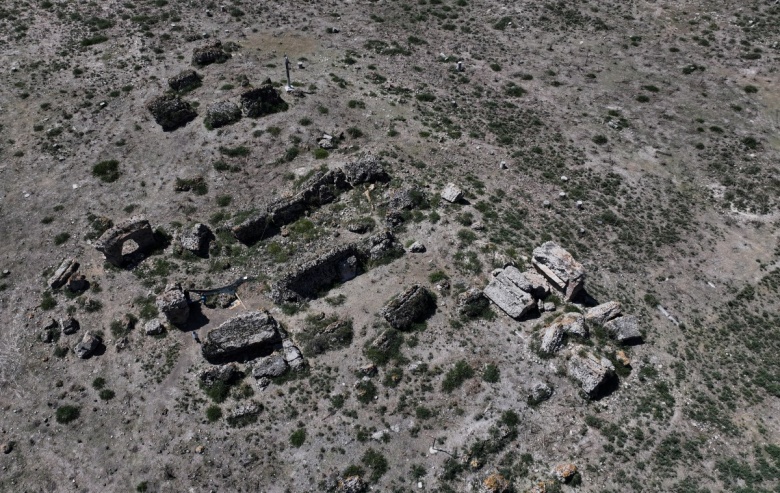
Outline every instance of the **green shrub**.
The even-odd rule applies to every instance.
[[[498,367],[494,364],[488,364],[483,371],[482,377],[485,382],[492,383],[497,383],[500,379],[500,371]]]
[[[291,445],[297,448],[301,447],[304,443],[306,438],[306,432],[305,428],[299,428],[290,435],[290,441]]]
[[[93,380],[92,385],[92,387],[97,390],[102,390],[105,386],[106,382],[105,378],[101,377],[97,377]]]
[[[424,93],[420,93],[415,96],[418,101],[425,102],[432,102],[436,99],[435,95],[425,92]]]
[[[56,420],[58,423],[65,424],[69,423],[79,418],[80,414],[80,407],[76,406],[68,405],[64,405],[57,408],[56,413]]]
[[[86,47],[102,43],[108,40],[109,38],[103,35],[99,35],[87,38],[81,40],[80,44],[85,47]]]
[[[110,183],[115,181],[120,177],[119,166],[119,162],[116,160],[104,160],[94,165],[92,169],[92,175],[105,182]]]
[[[327,150],[320,148],[318,148],[313,151],[313,156],[317,159],[323,159],[328,158],[329,154]]]
[[[41,303],[40,305],[41,309],[45,311],[53,309],[57,304],[56,300],[49,291],[45,291],[42,295]]]
[[[370,448],[364,454],[361,459],[362,463],[371,470],[370,480],[377,481],[388,469],[388,464],[387,460],[382,453]]]
[[[64,244],[70,238],[70,234],[66,232],[64,232],[57,234],[54,238],[54,244],[58,246]]]
[[[363,136],[364,135],[362,131],[359,128],[355,127],[349,127],[346,131],[349,136],[353,138],[359,138]]]
[[[602,145],[607,143],[608,141],[607,137],[603,135],[599,134],[600,135],[595,135],[592,139],[593,142],[598,145]]]
[[[232,196],[228,195],[221,195],[217,197],[216,201],[218,206],[221,207],[226,207],[231,204],[232,200]]]
[[[115,397],[115,393],[113,390],[109,389],[103,389],[99,392],[99,396],[101,400],[110,400],[114,398]]]
[[[249,155],[251,151],[248,147],[242,146],[232,147],[232,148],[220,146],[219,149],[220,153],[229,157],[245,157]]]
[[[450,393],[463,384],[468,379],[474,376],[474,371],[465,360],[461,360],[456,363],[455,367],[449,370],[445,376],[442,385],[442,390],[448,393]]]
[[[205,410],[206,417],[209,422],[214,422],[219,420],[222,416],[222,411],[220,407],[215,405],[211,405]]]
[[[438,270],[428,275],[429,282],[434,283],[438,283],[438,282],[449,278],[446,273],[440,270]]]
[[[364,404],[366,404],[373,401],[377,393],[377,390],[374,384],[370,381],[360,381],[355,387],[355,394],[358,401]]]
[[[744,91],[749,94],[756,93],[758,92],[758,88],[755,86],[751,85],[747,85],[744,87]]]

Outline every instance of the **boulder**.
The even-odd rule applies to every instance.
[[[480,493],[509,493],[513,490],[512,483],[499,473],[495,472],[486,477],[483,481],[480,489]]]
[[[255,311],[242,314],[228,320],[208,333],[201,347],[202,353],[207,360],[212,362],[233,359],[245,358],[250,359],[266,353],[270,353],[276,345],[282,341],[283,336],[278,322],[266,311]]]
[[[425,245],[418,241],[416,241],[409,247],[409,251],[413,253],[422,253],[426,252],[426,248]]]
[[[204,125],[209,129],[214,129],[235,123],[241,119],[242,114],[240,108],[235,103],[228,101],[224,101],[214,103],[208,107],[204,121]]]
[[[622,307],[621,303],[617,301],[610,301],[591,308],[587,311],[585,317],[587,322],[599,325],[603,325],[607,322],[621,315]]]
[[[590,352],[583,346],[572,348],[572,354],[568,364],[568,374],[580,383],[582,390],[589,396],[593,398],[598,396],[609,387],[610,383],[614,381],[615,377],[615,369],[612,363],[606,357],[599,357]]]
[[[280,94],[273,86],[270,79],[266,79],[260,87],[244,92],[240,98],[240,104],[244,115],[251,118],[256,118],[275,113],[288,110],[289,105],[282,99]]]
[[[634,315],[629,315],[625,316],[619,317],[605,323],[604,327],[613,338],[619,342],[623,343],[641,340],[642,336],[639,326],[638,318]]]
[[[149,321],[144,325],[144,330],[145,334],[150,336],[159,335],[164,332],[165,328],[162,322],[158,319],[153,319]]]
[[[421,207],[427,204],[427,199],[423,191],[415,187],[407,187],[392,193],[387,203],[387,207],[391,210],[397,211],[410,210]]]
[[[414,285],[409,288],[393,299],[383,308],[382,313],[384,317],[392,327],[398,330],[405,330],[410,328],[413,323],[424,320],[434,313],[436,306],[436,300],[433,294],[427,289],[420,285]]]
[[[369,487],[367,485],[360,476],[355,475],[355,476],[346,477],[339,481],[338,488],[338,493],[365,493]]]
[[[272,354],[272,355],[259,359],[254,365],[252,369],[252,374],[256,379],[265,378],[272,378],[281,376],[288,371],[288,365],[284,357],[278,354]]]
[[[161,293],[156,297],[156,305],[159,310],[171,324],[178,326],[184,326],[187,322],[190,313],[189,304],[189,299],[179,283],[169,283]]]
[[[532,263],[536,268],[551,284],[555,288],[562,293],[567,301],[571,301],[577,296],[584,286],[585,278],[585,271],[581,264],[575,260],[571,254],[556,243],[549,241],[533,250]]]
[[[365,155],[354,161],[349,163],[342,168],[345,176],[346,181],[350,186],[354,187],[360,184],[366,183],[385,182],[389,180],[389,176],[382,165],[380,159],[372,155]]]
[[[338,268],[339,276],[342,282],[346,282],[353,279],[358,275],[360,267],[356,256],[353,255],[343,260],[338,263]]]
[[[532,387],[528,395],[527,401],[529,405],[535,405],[547,400],[552,396],[553,390],[551,386],[544,382],[536,382]]]
[[[582,314],[574,312],[565,313],[554,320],[551,325],[546,328],[543,335],[540,350],[547,354],[552,354],[558,351],[564,345],[564,336],[576,336],[582,338],[587,338],[589,333]]]
[[[74,258],[70,258],[68,259],[64,259],[56,270],[54,274],[49,278],[48,283],[51,289],[58,289],[66,284],[71,275],[77,271],[79,264]]]
[[[214,63],[223,63],[230,59],[231,55],[225,51],[220,41],[217,41],[210,45],[198,47],[193,50],[192,63],[197,66],[205,66]]]
[[[552,472],[554,478],[561,483],[568,483],[574,476],[577,472],[577,466],[571,463],[566,463],[564,464],[560,464],[555,466]]]
[[[540,351],[548,355],[554,354],[556,352],[563,346],[565,333],[561,326],[557,324],[554,324],[547,327],[544,331],[540,346]]]
[[[79,322],[74,318],[71,315],[66,318],[60,320],[60,325],[62,333],[66,335],[74,334],[79,330],[80,326]]]
[[[480,316],[489,305],[489,301],[484,295],[483,291],[477,288],[471,288],[457,295],[456,305],[459,316],[473,317]]]
[[[463,191],[453,183],[448,183],[445,187],[441,192],[441,197],[445,200],[449,202],[454,203],[459,202],[463,197]]]
[[[170,132],[184,126],[196,117],[197,113],[189,102],[183,100],[178,96],[169,94],[156,97],[149,102],[146,107],[152,115],[157,123],[162,127],[163,131]]]
[[[179,239],[181,247],[198,255],[203,255],[208,249],[208,242],[214,238],[214,236],[209,227],[201,223],[197,223],[188,231],[182,234]]]
[[[188,69],[190,70],[184,70],[172,77],[168,79],[168,84],[171,89],[175,91],[188,91],[198,87],[201,83],[201,76],[194,70]]]
[[[511,317],[517,319],[523,316],[536,305],[536,301],[530,291],[533,290],[533,286],[518,269],[512,266],[509,266],[504,269],[499,271],[492,279],[484,291],[485,296],[488,298]]]
[[[80,342],[73,348],[74,353],[81,359],[85,359],[91,356],[99,347],[102,341],[98,336],[93,334],[89,331],[87,331]]]
[[[142,254],[156,247],[157,243],[156,239],[149,222],[145,219],[141,217],[134,217],[130,219],[112,227],[105,231],[95,243],[94,245],[97,250],[105,255],[105,260],[116,266],[121,267],[127,263],[127,260],[123,254],[123,245],[128,241],[132,241],[138,246],[137,253]]]
[[[206,386],[210,386],[218,382],[226,383],[230,383],[238,379],[240,375],[240,371],[235,363],[230,363],[228,364],[211,366],[199,372],[198,377],[199,381]]]
[[[79,292],[84,291],[89,288],[89,282],[87,281],[85,276],[75,271],[69,278],[66,285],[70,291],[75,293]]]
[[[283,342],[283,356],[285,361],[293,371],[298,371],[304,369],[306,364],[305,360],[299,348],[296,346],[288,339]]]

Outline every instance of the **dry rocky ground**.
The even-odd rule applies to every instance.
[[[330,2],[3,1],[0,10],[0,491],[526,492],[780,492],[780,341],[778,211],[780,144],[780,7],[775,1],[499,2],[492,0],[446,0]],[[441,197],[449,183],[464,192],[455,203]],[[284,54],[289,57],[293,89],[286,91]],[[54,284],[63,259],[75,260]]]

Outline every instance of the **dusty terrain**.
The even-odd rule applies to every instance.
[[[83,2],[5,0],[0,7],[0,414],[0,491],[261,491],[266,492],[389,491],[780,492],[780,331],[778,221],[780,182],[780,7],[774,1],[498,2],[491,0],[421,0],[414,2],[177,2],[162,0]],[[200,385],[199,373],[210,367],[196,341],[237,314],[267,309],[305,354],[307,367],[266,382],[252,376],[254,361],[237,361],[244,377],[217,392]],[[557,309],[513,319],[493,304],[471,317],[459,313],[458,296],[469,288],[485,289],[495,268],[532,269],[531,252],[548,240],[559,244],[584,266],[586,294],[567,304],[559,292],[547,298]],[[300,262],[373,233],[356,233],[355,222],[378,233],[389,227],[406,252],[366,266],[365,272],[300,303],[274,303],[272,285]],[[390,180],[356,185],[255,242],[238,242],[230,230],[277,199],[293,197],[321,167],[335,171],[370,155],[380,160]],[[641,322],[642,340],[623,345],[593,325],[588,339],[569,338],[555,355],[539,351],[543,332],[557,316],[613,300]],[[189,290],[223,286],[249,275],[230,307],[206,306],[192,292],[189,321],[153,337],[143,330],[148,321],[163,317],[154,300],[171,281]],[[107,227],[135,216],[145,217],[156,231],[161,247],[117,268],[93,247]],[[239,98],[269,78],[289,108],[212,129],[203,122],[211,105]],[[146,105],[169,92],[168,79],[191,68],[201,76],[200,85],[177,94],[198,114],[184,126],[164,132]],[[389,300],[416,283],[436,294],[436,312],[403,331],[391,330],[381,311]],[[617,363],[617,384],[596,396],[584,395],[569,366],[589,350]],[[336,318],[351,322],[351,337],[322,351],[306,351],[308,336]],[[48,279],[65,258],[77,259],[88,290],[51,289]],[[215,236],[202,257],[181,249],[180,236],[197,223],[207,224]],[[227,60],[193,66],[193,52],[221,40]],[[101,337],[101,348],[84,360],[73,350],[87,331]],[[81,324],[73,335],[47,326],[70,314]],[[449,182],[464,190],[464,200],[452,204],[439,196]],[[554,390],[547,401],[528,397],[539,382]],[[578,473],[561,483],[552,470],[571,463]],[[293,92],[285,91],[284,54],[290,58]],[[387,330],[394,342],[378,351],[370,346]],[[235,420],[236,410],[254,406],[255,412]],[[333,135],[330,150],[321,149],[323,134]],[[416,240],[426,251],[411,252]]]

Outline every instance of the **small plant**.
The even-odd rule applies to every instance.
[[[297,448],[301,447],[304,443],[306,439],[306,432],[305,428],[299,428],[291,434],[290,439],[291,445]]]
[[[492,383],[497,383],[500,379],[500,371],[498,367],[494,364],[487,364],[483,372],[482,377],[485,382]]]
[[[348,107],[353,109],[356,108],[365,109],[365,104],[363,101],[355,100],[349,100],[347,104]]]
[[[222,195],[217,197],[216,201],[218,206],[221,207],[226,207],[230,205],[232,201],[232,196],[228,195]]]
[[[592,139],[593,142],[598,145],[603,145],[607,143],[608,141],[607,137],[603,135],[599,134],[600,135],[595,135]]]
[[[360,381],[355,388],[355,395],[359,402],[366,404],[373,401],[377,393],[376,386],[370,381]]]
[[[301,126],[307,126],[311,125],[312,121],[311,119],[304,117],[305,118],[301,118],[298,122]]]
[[[425,102],[431,102],[435,101],[436,97],[433,94],[425,92],[424,93],[420,93],[415,96],[418,101]]]
[[[450,393],[463,384],[468,379],[474,376],[474,371],[468,363],[464,360],[461,360],[456,363],[455,367],[449,370],[445,376],[442,385],[442,390],[448,393]]]
[[[362,131],[359,128],[355,127],[349,127],[346,131],[349,136],[353,138],[359,138],[363,136],[364,135]]]
[[[328,158],[329,154],[327,150],[320,148],[318,148],[313,151],[313,156],[317,159],[323,159]]]
[[[106,382],[105,378],[101,377],[97,377],[93,380],[92,385],[92,387],[97,390],[102,390],[105,386]]]
[[[45,291],[42,295],[41,303],[40,305],[41,309],[47,311],[53,309],[57,304],[56,300],[49,291]]]
[[[219,149],[220,153],[229,157],[245,157],[249,155],[251,151],[250,149],[244,146],[240,146],[229,148],[231,147],[226,147],[220,146]]]
[[[743,88],[745,92],[746,93],[751,94],[756,93],[758,92],[758,88],[755,86],[751,85],[747,85]]]
[[[211,405],[205,410],[206,417],[209,422],[215,422],[219,420],[222,416],[222,411],[220,407],[215,405]]]
[[[373,482],[377,480],[388,471],[388,463],[384,455],[370,447],[364,454],[361,459],[362,463],[372,471],[370,477]]]
[[[119,162],[116,160],[103,160],[92,167],[92,175],[107,183],[115,182],[120,177],[119,166]]]
[[[433,284],[437,283],[448,278],[447,274],[440,270],[434,272],[429,275],[429,281]]]
[[[115,393],[113,390],[109,389],[103,389],[99,392],[99,396],[101,400],[105,400],[105,401],[113,399],[115,397]]]
[[[58,246],[63,244],[68,241],[69,237],[70,239],[70,234],[66,232],[64,232],[57,234],[54,238],[54,244]]]
[[[66,424],[71,422],[79,418],[80,414],[80,407],[76,406],[68,405],[64,405],[57,408],[56,413],[56,421],[61,424]]]
[[[148,481],[144,481],[139,483],[136,487],[136,491],[140,493],[144,493],[148,491]]]

